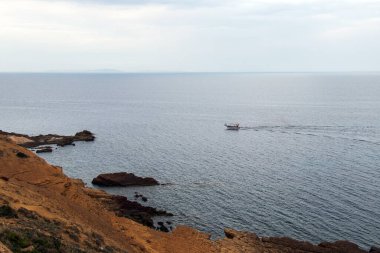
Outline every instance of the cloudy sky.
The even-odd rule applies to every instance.
[[[162,72],[267,71],[380,71],[380,0],[192,0],[91,0],[0,0],[0,72],[17,71],[81,71],[114,70],[130,72]]]

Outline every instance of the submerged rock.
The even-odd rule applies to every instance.
[[[153,178],[149,177],[143,178],[145,177],[140,177],[136,176],[132,173],[129,173],[122,172],[118,173],[113,173],[101,174],[92,180],[92,184],[102,186],[124,186],[122,187],[131,186],[148,186],[159,185],[158,181]]]
[[[141,194],[138,194],[136,191],[134,196],[135,200],[138,200],[140,197],[143,202],[147,202],[148,200],[149,199]]]

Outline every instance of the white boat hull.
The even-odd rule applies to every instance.
[[[239,124],[225,124],[226,130],[239,130],[240,128]]]

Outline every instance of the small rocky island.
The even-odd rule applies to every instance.
[[[133,174],[134,173],[118,172],[120,173],[113,173],[101,174],[92,180],[92,184],[100,186],[119,186],[123,187],[132,186],[150,186],[159,185],[159,182],[153,178],[149,177],[139,177]]]
[[[56,145],[61,147],[69,145],[75,145],[74,142],[81,141],[85,141],[87,142],[95,140],[95,136],[91,131],[85,130],[76,133],[75,135],[71,136],[52,134],[33,136],[11,132],[0,131],[0,136],[8,139],[12,141],[18,145],[27,148],[36,148],[37,153],[52,152],[52,146],[44,146],[47,145]]]

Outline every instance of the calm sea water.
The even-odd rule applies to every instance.
[[[187,224],[217,236],[222,234],[225,227],[254,231],[260,235],[273,236],[289,236],[314,242],[343,239],[354,241],[364,247],[380,243],[380,74],[0,74],[0,129],[31,134],[49,133],[72,134],[83,129],[92,130],[97,136],[95,143],[79,143],[74,147],[59,148],[52,153],[42,155],[51,163],[62,166],[67,175],[82,179],[91,186],[91,179],[100,173],[126,171],[142,176],[150,176],[170,185],[124,189],[112,188],[107,191],[131,197],[136,190],[149,198],[148,204],[174,213],[175,224]],[[225,131],[224,122],[239,122],[248,129],[237,131]]]

